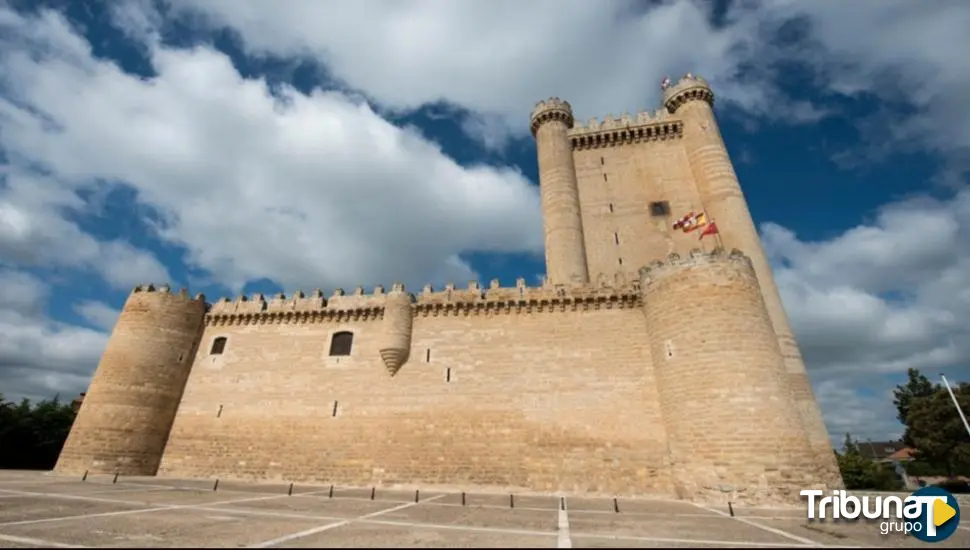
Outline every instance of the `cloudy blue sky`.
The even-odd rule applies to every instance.
[[[713,82],[725,137],[771,259],[831,432],[875,439],[899,434],[889,392],[910,366],[970,382],[970,61],[970,3],[961,1],[859,0],[693,2],[689,1],[615,1],[357,2],[222,0],[0,0],[0,390],[8,397],[70,395],[85,389],[125,296],[136,283],[169,281],[210,296],[407,282],[408,286],[535,276],[543,271],[535,154],[527,123],[534,101],[554,94],[570,101],[579,119],[660,107],[659,78],[693,71]]]

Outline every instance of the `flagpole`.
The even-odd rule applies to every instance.
[[[945,386],[964,425],[964,426],[970,436],[970,424],[960,406],[958,401],[955,396],[945,376],[941,373],[940,375]]]

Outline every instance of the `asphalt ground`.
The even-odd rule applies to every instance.
[[[567,548],[621,547],[628,548],[675,547],[915,547],[927,544],[904,534],[881,535],[877,523],[822,523],[806,521],[804,508],[733,508],[733,518],[726,506],[710,507],[672,500],[625,499],[470,493],[381,489],[319,486],[236,482],[139,477],[90,476],[85,480],[55,476],[47,472],[0,471],[0,548],[167,547],[316,547],[504,547]],[[970,547],[970,528],[961,526],[955,534],[935,547]]]

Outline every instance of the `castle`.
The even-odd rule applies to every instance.
[[[761,502],[797,499],[800,488],[836,488],[842,485],[831,444],[757,232],[715,120],[712,89],[702,78],[690,75],[664,87],[664,110],[576,125],[570,105],[555,97],[537,104],[530,121],[537,145],[547,276],[540,286],[469,283],[466,288],[425,289],[415,296],[399,285],[365,291],[242,297],[208,304],[203,297],[145,285],[133,289],[120,315],[54,472],[78,475],[85,471],[127,475],[320,482],[327,484],[458,488],[610,495],[652,495],[706,501],[733,490],[740,501]],[[703,211],[720,231],[707,238],[672,228],[681,214]]]

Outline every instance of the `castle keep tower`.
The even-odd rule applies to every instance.
[[[203,295],[191,300],[184,289],[178,294],[171,294],[168,287],[159,288],[138,286],[130,295],[122,311],[55,467],[56,473],[119,473],[123,475],[154,475],[158,468],[195,354],[206,309]]]
[[[567,134],[574,122],[571,106],[557,97],[537,103],[531,118],[531,128],[537,144],[540,187],[545,241],[545,250],[548,280],[554,284],[587,283],[589,279],[577,180],[570,141]]]
[[[818,461],[836,476],[838,471],[832,451],[831,443],[807,375],[799,349],[793,334],[756,227],[749,210],[717,123],[713,110],[714,95],[707,82],[698,77],[686,77],[664,91],[664,104],[667,110],[684,121],[684,146],[704,210],[717,222],[723,246],[742,250],[751,260],[784,358],[789,383],[810,441],[818,456]]]

